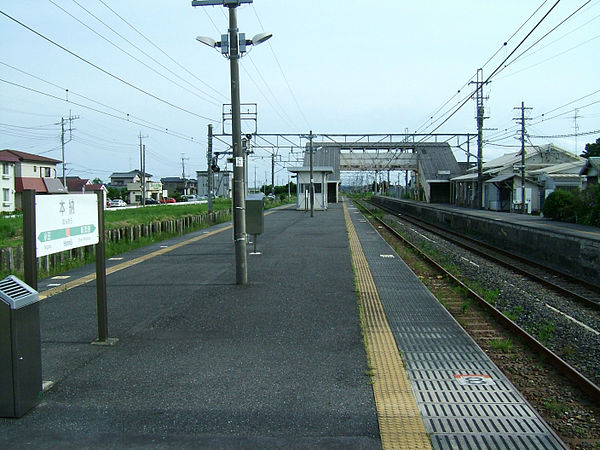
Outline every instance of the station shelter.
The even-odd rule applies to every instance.
[[[334,173],[333,167],[329,166],[316,166],[312,169],[313,175],[314,197],[313,203],[315,210],[327,210],[328,200],[328,177]],[[287,169],[291,172],[297,174],[297,210],[310,210],[310,167],[305,166],[295,167]]]

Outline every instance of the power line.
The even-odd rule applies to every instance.
[[[453,117],[470,99],[472,95],[482,88],[482,86],[488,83],[512,56],[524,43],[531,35],[549,15],[560,2],[562,0],[557,0],[554,4],[546,13],[512,51],[496,68],[487,78],[486,80],[481,83],[477,83],[477,87],[475,91],[465,100],[444,120],[435,128],[429,133],[431,134],[436,131]],[[422,142],[426,137],[424,137],[418,142]]]
[[[289,82],[278,58],[273,47],[270,42],[267,42],[279,69],[290,93],[296,106],[308,128],[310,128],[310,125],[303,111]],[[256,10],[253,5],[251,5],[254,12],[261,27],[263,32],[265,30],[261,20]]]
[[[9,19],[55,46],[109,76],[134,89],[165,104],[183,112],[185,112],[196,117],[201,118],[218,124],[218,121],[202,115],[198,114],[174,104],[155,95],[131,83],[90,61],[61,45],[37,31],[9,15],[0,9],[0,13]]]
[[[183,86],[177,82],[161,73],[154,68],[139,59],[119,46],[109,39],[98,32],[57,4],[52,0],[48,0],[58,8],[95,34],[116,48],[158,75],[195,96],[214,105],[218,105],[219,104],[203,97]],[[206,96],[208,96],[216,100],[217,99],[199,89],[194,85],[183,78],[175,72],[165,66],[154,58],[111,27],[83,6],[75,0],[72,0],[74,3],[99,22],[128,43],[141,53],[150,59],[164,69],[185,83],[186,83]]]
[[[196,143],[200,143],[202,142],[191,137],[187,137],[183,133],[175,132],[166,128],[162,128],[157,125],[155,126],[147,125],[147,123],[141,123],[130,119],[131,115],[126,118],[80,103],[69,100],[29,87],[0,78],[0,81],[13,86],[51,98],[69,103],[89,110],[137,125],[141,126],[170,135],[177,138]]]

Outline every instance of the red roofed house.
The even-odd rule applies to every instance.
[[[103,191],[104,204],[106,204],[107,196],[107,188],[102,184],[97,184],[93,183],[88,179],[82,179],[79,177],[66,177],[66,183],[69,194],[92,194],[98,191]]]
[[[14,150],[5,149],[0,151],[0,163],[2,164],[0,184],[1,194],[1,211],[13,211],[17,208],[22,208],[21,197],[22,192],[27,189],[32,189],[39,193],[66,193],[66,190],[61,181],[56,178],[56,165],[61,162],[54,159]]]

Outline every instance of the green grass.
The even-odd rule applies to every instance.
[[[498,351],[500,351],[504,353],[511,353],[513,349],[513,344],[510,338],[505,338],[507,339],[495,339],[490,341],[490,346],[494,349]]]

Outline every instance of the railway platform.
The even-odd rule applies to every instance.
[[[90,346],[95,337],[95,284],[89,276],[94,267],[79,268],[39,283],[43,373],[46,389],[41,404],[20,419],[0,419],[0,447],[9,448],[389,448],[424,448],[557,449],[565,447],[525,400],[352,205],[342,202],[314,215],[282,207],[266,213],[265,230],[256,243],[259,254],[248,255],[248,286],[235,286],[231,224],[222,224],[127,253],[108,262],[109,336],[120,339],[113,347]]]

